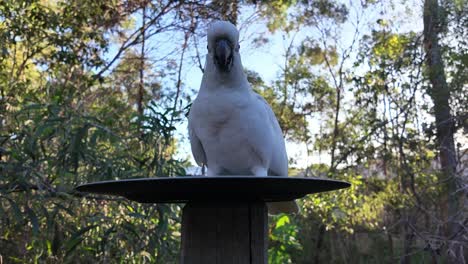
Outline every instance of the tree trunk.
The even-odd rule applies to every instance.
[[[405,212],[406,217],[405,221],[404,230],[403,253],[400,259],[400,264],[407,264],[411,263],[412,247],[413,247],[414,237],[415,236],[413,231],[410,226],[414,224],[414,219],[411,213],[409,212]]]
[[[461,247],[456,242],[460,228],[460,224],[456,221],[460,219],[459,201],[459,197],[462,192],[457,192],[457,178],[455,173],[457,164],[454,142],[454,121],[451,115],[451,108],[449,104],[450,92],[446,79],[444,65],[442,59],[442,51],[439,43],[438,36],[441,30],[441,10],[437,0],[425,0],[424,5],[424,46],[426,54],[426,64],[430,85],[429,92],[434,104],[434,111],[440,162],[442,171],[441,182],[446,183],[446,199],[447,211],[445,215],[447,225],[445,229],[448,245],[447,256],[450,263],[457,263],[457,257],[461,257],[463,253],[460,249]]]
[[[390,260],[394,258],[394,251],[393,238],[391,233],[389,232],[391,231],[387,231],[388,246],[389,252],[390,257],[389,258]]]
[[[320,253],[322,249],[322,247],[325,231],[325,225],[321,224],[319,228],[319,232],[318,234],[316,246],[314,254],[314,262],[315,264],[319,264],[320,262]]]
[[[142,12],[142,25],[141,30],[142,40],[140,54],[140,62],[139,77],[139,81],[137,97],[137,110],[139,114],[139,115],[143,115],[143,104],[144,82],[144,78],[145,56],[145,41],[146,35],[145,37],[146,29],[146,6],[144,6]]]

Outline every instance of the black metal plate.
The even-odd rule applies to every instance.
[[[122,196],[134,201],[145,203],[182,203],[190,201],[231,201],[262,200],[266,202],[279,201],[288,201],[303,197],[308,194],[317,193],[350,187],[349,183],[341,181],[318,178],[283,177],[231,176],[219,176],[215,177],[201,176],[186,176],[184,177],[150,178],[130,179],[98,182],[81,185],[75,188],[77,191],[82,192]]]

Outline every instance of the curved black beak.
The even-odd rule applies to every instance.
[[[228,40],[224,39],[221,39],[216,42],[214,53],[215,57],[215,62],[219,68],[223,71],[229,71],[231,67],[233,59],[233,53],[232,46]]]

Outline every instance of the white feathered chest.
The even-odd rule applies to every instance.
[[[217,137],[229,126],[233,122],[238,122],[240,117],[240,113],[248,107],[251,99],[249,93],[237,91],[232,88],[221,88],[220,90],[208,93],[201,93],[194,102],[192,106],[191,113],[193,110],[193,117],[200,121],[200,123],[196,125],[196,130],[202,130],[211,137]]]
[[[219,90],[208,93],[203,93],[199,95],[192,105],[191,114],[191,120],[197,120],[191,125],[199,139],[205,152],[208,166],[217,166],[231,174],[248,174],[251,167],[261,165],[267,167],[271,159],[268,153],[272,152],[273,137],[267,114],[262,106],[253,92],[247,90],[241,91],[230,88],[220,88]]]

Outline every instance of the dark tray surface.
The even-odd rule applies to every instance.
[[[279,201],[287,201],[301,198],[308,194],[330,191],[350,187],[349,183],[342,181],[321,178],[303,177],[276,177],[270,176],[266,177],[248,176],[218,176],[214,177],[204,176],[181,176],[177,177],[143,178],[99,182],[84,184],[76,187],[76,191],[100,194],[123,196],[130,200],[146,203],[183,203],[191,201],[226,201],[261,200],[266,202]]]

